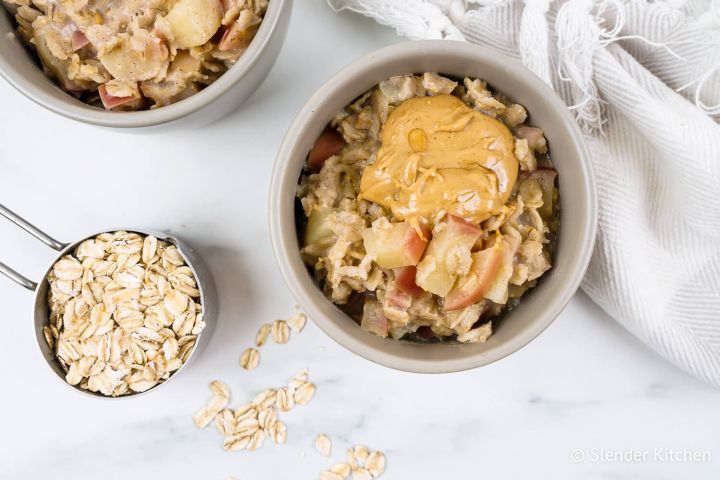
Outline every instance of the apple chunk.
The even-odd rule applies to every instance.
[[[417,270],[415,266],[408,266],[395,269],[395,284],[398,289],[408,295],[414,298],[417,298],[423,295],[424,290],[416,284],[416,274]]]
[[[472,253],[472,264],[468,274],[458,279],[455,285],[445,299],[444,305],[446,310],[455,310],[467,307],[481,300],[492,285],[503,262],[504,255],[502,242],[497,242],[494,246],[478,252]]]
[[[321,242],[332,237],[334,233],[330,227],[329,216],[335,211],[331,208],[319,208],[313,210],[309,215],[305,231],[305,245],[309,245]]]
[[[451,289],[458,275],[464,275],[468,270],[471,264],[471,250],[482,232],[481,228],[453,215],[449,215],[446,226],[432,238],[425,254],[417,267],[416,284],[424,290],[445,297]]]
[[[362,235],[366,252],[373,257],[376,263],[383,268],[396,268],[416,265],[422,256],[428,244],[429,232],[425,228],[421,236],[408,222],[396,223],[391,223],[383,219],[385,221],[375,221],[371,227],[364,230]]]
[[[341,153],[346,144],[342,136],[335,130],[331,128],[327,128],[320,135],[309,153],[307,160],[307,165],[312,171],[319,172],[327,159],[333,156]]]

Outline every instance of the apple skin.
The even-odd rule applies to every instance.
[[[111,95],[107,92],[105,84],[98,87],[98,92],[104,107],[108,110],[128,103],[139,99],[135,96],[127,97],[119,97]]]
[[[424,256],[417,267],[416,283],[424,290],[435,294],[444,297],[449,293],[457,277],[456,273],[448,271],[447,258],[450,254],[470,257],[471,250],[482,233],[482,229],[477,225],[472,224],[455,215],[448,215],[446,228],[442,230],[433,237]]]
[[[259,25],[252,26],[248,28],[242,27],[236,21],[232,25],[225,30],[218,45],[218,50],[222,51],[246,48],[250,43],[254,37],[259,27]]]
[[[445,310],[451,311],[461,309],[471,305],[481,300],[492,285],[496,277],[503,262],[504,255],[503,242],[497,242],[494,246],[472,254],[473,262],[468,274],[458,279],[455,285],[445,298],[444,305]]]
[[[417,265],[428,244],[430,233],[427,228],[421,226],[421,235],[407,222],[400,223],[389,223],[379,226],[375,226],[365,229],[362,233],[366,252],[374,257],[375,262],[381,267],[390,269]]]
[[[310,169],[315,172],[319,172],[322,168],[326,160],[332,156],[337,155],[341,153],[346,144],[342,136],[334,129],[328,128],[320,134],[308,156],[307,164]]]
[[[417,270],[416,266],[407,266],[405,267],[401,267],[394,270],[395,274],[395,284],[399,290],[409,295],[414,298],[419,298],[426,292],[416,284],[416,274]]]
[[[73,51],[79,50],[90,43],[89,39],[79,30],[77,30],[72,33],[71,40],[71,44]]]

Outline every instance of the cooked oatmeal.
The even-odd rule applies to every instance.
[[[5,0],[13,6],[20,36],[35,50],[46,73],[57,81],[62,89],[89,104],[111,110],[142,110],[171,104],[193,95],[216,80],[236,62],[256,34],[267,7],[268,0]]]
[[[524,293],[536,285],[543,274],[550,269],[559,219],[557,173],[552,167],[543,130],[528,125],[526,108],[489,89],[483,80],[466,78],[460,82],[434,73],[392,77],[365,93],[335,116],[310,151],[298,188],[298,219],[303,258],[328,297],[368,331],[379,336],[422,341],[453,340],[466,343],[485,342],[492,333],[492,322],[517,304]]]

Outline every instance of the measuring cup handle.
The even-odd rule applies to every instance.
[[[54,239],[37,228],[4,206],[0,204],[0,215],[6,218],[26,231],[36,238],[55,250],[60,251],[64,249],[67,245]],[[33,291],[37,288],[37,284],[22,275],[0,261],[0,273],[6,276],[20,285],[28,289]]]
[[[0,273],[1,273],[25,288],[32,291],[35,291],[37,287],[37,284],[25,277],[8,266],[1,262],[0,263]]]
[[[58,251],[63,250],[68,245],[58,241],[46,234],[30,223],[1,204],[0,205],[0,215],[1,215],[17,225],[50,247]]]

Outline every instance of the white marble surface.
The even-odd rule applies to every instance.
[[[392,32],[354,15],[334,15],[321,0],[298,0],[286,46],[271,76],[244,109],[214,125],[196,131],[148,136],[128,135],[81,126],[41,110],[0,80],[0,200],[61,239],[71,240],[87,232],[120,225],[140,225],[175,232],[195,245],[212,269],[221,297],[219,325],[205,352],[187,372],[158,392],[131,401],[100,401],[79,395],[57,381],[40,356],[32,330],[32,294],[0,277],[1,318],[0,374],[0,479],[226,479],[311,479],[332,463],[312,450],[313,435],[323,431],[333,437],[336,460],[350,444],[364,443],[388,454],[387,479],[563,478],[624,479],[716,478],[720,470],[719,393],[680,372],[631,337],[580,293],[549,330],[523,350],[491,366],[460,374],[429,376],[400,373],[371,364],[340,348],[311,324],[287,346],[264,346],[261,366],[251,373],[240,370],[237,359],[261,323],[290,314],[294,305],[281,280],[268,242],[266,192],[275,150],[300,104],[334,71],[364,53],[399,40]],[[216,377],[231,385],[236,402],[247,400],[265,387],[281,385],[300,368],[308,366],[319,389],[313,403],[283,416],[288,425],[288,445],[268,445],[259,452],[225,453],[215,429],[196,430],[189,417],[208,398],[207,383]],[[4,221],[0,221],[0,258],[36,279],[53,257],[51,251]],[[653,454],[663,448],[708,452],[703,461],[671,461]],[[598,460],[599,451],[639,454],[635,461],[619,458]],[[582,461],[572,458],[575,449],[584,453]]]

